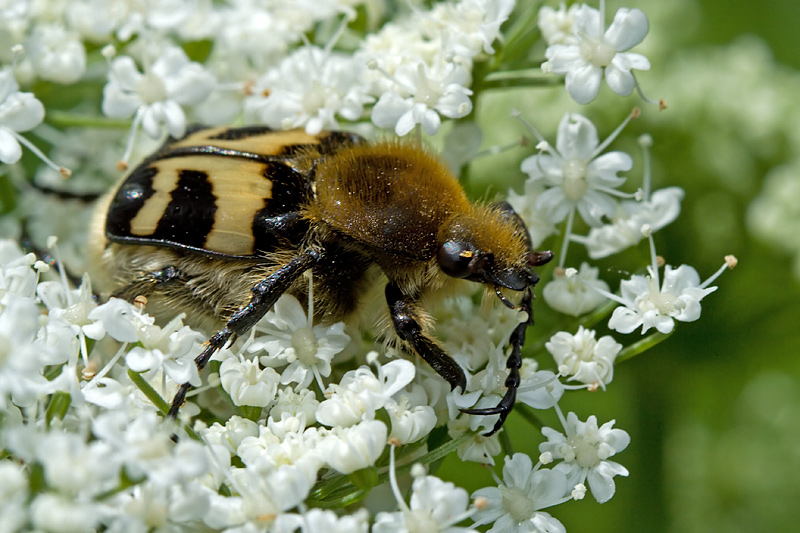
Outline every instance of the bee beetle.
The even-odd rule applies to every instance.
[[[185,310],[192,321],[222,324],[195,361],[201,370],[216,351],[249,331],[272,307],[284,292],[301,296],[308,290],[300,278],[307,270],[313,273],[316,316],[325,323],[354,318],[370,287],[385,282],[386,307],[395,339],[403,350],[420,356],[454,388],[466,388],[465,373],[431,336],[432,321],[420,303],[458,279],[482,283],[509,307],[515,307],[502,290],[522,292],[517,308],[531,315],[532,287],[540,280],[533,268],[552,259],[551,252],[534,252],[526,225],[507,203],[470,203],[454,175],[440,160],[418,145],[397,141],[369,143],[356,135],[340,132],[273,131],[265,127],[198,128],[177,140],[171,140],[132,171],[99,208],[93,253],[107,275],[105,281],[111,295],[131,300],[146,296],[148,311],[155,315]],[[464,410],[471,415],[501,415],[490,434],[499,430],[513,407],[520,378],[521,352],[530,318],[517,327],[511,337],[505,395],[495,408]],[[191,385],[182,384],[172,403],[169,415],[175,417]]]

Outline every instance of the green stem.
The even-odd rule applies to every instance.
[[[138,373],[128,369],[127,374],[131,380],[137,387],[151,402],[158,410],[163,417],[168,417],[170,406],[148,382]],[[191,439],[202,441],[201,437],[190,427],[184,425],[184,429]]]
[[[53,394],[47,407],[45,414],[46,423],[48,427],[54,418],[63,419],[71,403],[71,395],[63,391],[59,391]]]
[[[130,119],[112,119],[107,117],[95,115],[89,115],[77,113],[55,110],[47,111],[47,123],[60,128],[75,127],[90,127],[95,128],[118,129],[124,130],[129,128],[131,123]]]
[[[307,500],[308,505],[315,507],[335,509],[354,503],[362,499],[369,492],[356,487],[349,481],[349,476],[340,475],[323,482],[312,492]],[[442,459],[454,451],[465,442],[475,436],[469,433],[450,441],[428,453],[396,469],[397,475],[402,475],[410,471],[414,464],[418,463],[428,465]],[[377,477],[377,484],[382,484],[387,482],[389,478],[388,470]]]
[[[613,310],[620,305],[618,301],[608,300],[607,302],[590,313],[582,316],[578,321],[578,325],[582,326],[587,329],[591,329],[599,322],[609,315]]]
[[[498,436],[503,453],[505,455],[511,457],[514,453],[514,449],[508,431],[501,431]]]
[[[98,501],[103,501],[115,495],[123,492],[130,488],[139,484],[146,480],[146,476],[137,479],[131,478],[125,468],[121,469],[119,484],[115,487],[105,492],[99,494],[94,498]]]
[[[533,411],[530,407],[520,403],[517,403],[514,408],[514,411],[530,424],[540,430],[544,425],[544,424]]]
[[[487,78],[483,83],[481,87],[482,90],[488,90],[500,88],[522,88],[545,87],[551,87],[563,85],[564,81],[563,78],[554,77],[550,76],[546,77],[540,73],[540,77],[531,77],[527,76],[517,77],[506,77],[491,80]]]
[[[484,81],[491,82],[509,79],[537,79],[542,77],[543,73],[539,67],[531,67],[533,68],[499,71],[493,71],[487,74]]]
[[[533,46],[541,37],[538,27],[538,15],[541,2],[518,2],[517,11],[512,18],[513,23],[504,33],[504,43],[498,44],[500,48],[495,56],[499,64],[511,64],[525,59]]]
[[[323,501],[314,501],[312,506],[328,509],[338,509],[343,508],[358,502],[364,498],[369,492],[361,489],[357,489],[340,497],[331,499],[327,499]]]
[[[615,365],[624,362],[652,348],[668,338],[671,334],[665,334],[660,332],[656,332],[640,340],[635,343],[624,348],[619,354],[615,360]]]
[[[139,373],[129,369],[127,372],[128,376],[137,387],[153,404],[163,416],[167,416],[169,411],[169,405],[147,381]]]
[[[345,475],[337,475],[327,480],[322,481],[318,484],[317,488],[312,491],[309,496],[309,500],[320,501],[324,500],[333,493],[340,491],[341,488],[348,484],[349,480],[349,477]]]

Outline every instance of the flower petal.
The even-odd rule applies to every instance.
[[[43,121],[45,112],[43,104],[31,93],[22,93],[18,92],[12,94],[4,101],[0,105],[0,124],[10,129],[18,132],[27,131],[35,127]]]
[[[598,144],[598,136],[596,128],[590,120],[580,114],[574,113],[567,113],[562,118],[558,127],[556,147],[560,155],[564,160],[577,159],[588,161]]]
[[[612,64],[605,69],[605,79],[610,89],[616,94],[622,96],[629,96],[635,87],[635,81],[634,77],[629,70],[625,70],[617,68],[612,60]]]
[[[612,45],[617,52],[623,52],[642,42],[646,35],[649,29],[649,24],[646,15],[640,9],[634,9],[620,8],[615,15],[614,20],[605,32],[604,39],[607,43]]]
[[[642,325],[642,317],[637,313],[629,308],[620,306],[613,311],[612,316],[608,323],[608,327],[620,333],[631,333],[641,325]]]
[[[587,63],[585,63],[582,67],[570,70],[566,75],[565,82],[566,90],[575,101],[580,104],[587,104],[594,100],[598,94],[603,72],[601,68]]]
[[[0,162],[7,164],[14,164],[21,158],[22,152],[20,144],[10,129],[0,126]]]
[[[412,108],[411,99],[406,100],[393,91],[389,91],[382,94],[373,107],[371,118],[374,124],[381,128],[394,129],[397,125],[399,119]]]

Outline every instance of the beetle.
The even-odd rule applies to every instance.
[[[479,283],[495,293],[504,304],[529,313],[511,334],[505,395],[494,408],[463,410],[473,415],[500,415],[489,435],[499,430],[513,407],[520,380],[521,352],[531,320],[532,289],[540,279],[534,269],[552,259],[550,251],[535,252],[525,224],[508,203],[471,203],[454,175],[434,154],[419,145],[398,140],[368,142],[354,134],[326,130],[313,136],[302,130],[278,131],[259,126],[192,129],[182,139],[171,139],[127,175],[97,210],[92,254],[103,269],[99,281],[112,295],[131,300],[145,296],[150,314],[163,315],[183,309],[194,323],[221,324],[195,361],[201,371],[215,352],[249,331],[285,292],[302,298],[307,288],[300,277],[311,270],[314,282],[314,312],[321,322],[347,321],[356,316],[370,288],[381,282],[393,337],[404,351],[419,355],[454,388],[466,389],[465,373],[432,336],[432,320],[420,303],[462,279]],[[175,418],[191,385],[182,383],[168,413]],[[522,293],[516,305],[505,295],[508,291]]]

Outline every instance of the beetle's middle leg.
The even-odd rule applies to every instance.
[[[450,384],[452,389],[461,386],[462,392],[466,390],[466,379],[462,369],[437,343],[424,332],[420,323],[419,314],[416,306],[412,299],[403,295],[402,290],[395,284],[391,283],[386,286],[386,299],[389,307],[392,323],[397,334],[400,339],[407,342],[415,352],[419,355],[441,376]]]
[[[323,254],[319,249],[309,248],[302,252],[289,262],[255,285],[252,289],[252,296],[250,302],[231,315],[224,327],[209,339],[205,349],[195,360],[198,370],[202,370],[207,364],[215,352],[237,337],[246,333],[272,308],[281,295],[285,293],[304,272],[314,267],[322,258]],[[170,417],[175,418],[185,399],[186,394],[191,387],[190,383],[183,383],[173,399],[169,412]]]

